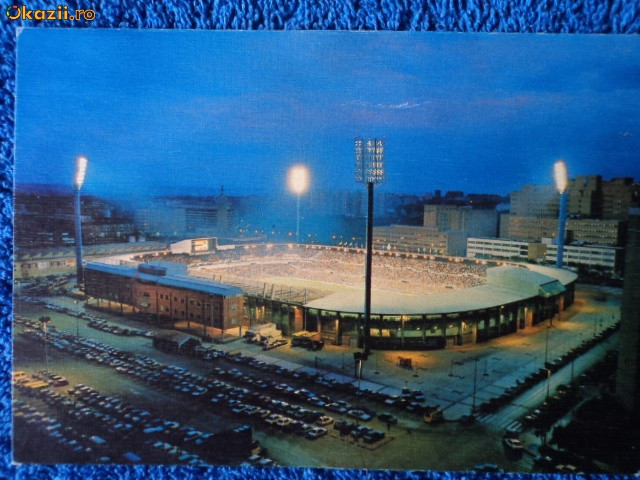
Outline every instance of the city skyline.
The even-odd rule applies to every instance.
[[[172,32],[42,31],[26,29],[19,36],[16,183],[70,184],[75,156],[82,153],[90,157],[86,192],[116,195],[129,192],[152,195],[162,194],[166,186],[216,192],[221,184],[232,195],[286,191],[285,172],[293,163],[308,163],[312,173],[312,189],[358,189],[353,180],[353,138],[360,134],[386,137],[388,175],[385,191],[420,195],[437,189],[506,194],[527,183],[551,184],[553,163],[558,157],[567,160],[570,176],[601,174],[606,178],[625,176],[640,177],[640,167],[634,155],[640,148],[639,122],[640,60],[635,37],[623,37],[522,35],[517,38],[499,35],[278,32]]]

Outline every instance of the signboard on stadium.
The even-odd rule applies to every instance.
[[[192,245],[192,251],[195,252],[204,252],[209,251],[209,239],[196,239],[198,240],[193,240]]]

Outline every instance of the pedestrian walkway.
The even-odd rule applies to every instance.
[[[499,411],[489,414],[481,414],[476,417],[477,421],[490,428],[497,430],[502,430],[520,424],[519,419],[542,402],[548,394],[553,394],[558,385],[571,383],[572,378],[587,370],[605,356],[606,352],[614,348],[618,341],[618,333],[616,333],[575,360],[572,365],[567,365],[551,376],[548,382],[542,381],[516,398],[509,404],[503,407]],[[459,406],[445,410],[445,417],[449,419],[455,419],[454,415],[458,414],[463,409]],[[471,404],[467,398],[464,404]],[[470,409],[466,413],[470,413]]]

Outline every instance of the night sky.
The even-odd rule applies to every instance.
[[[284,176],[288,166],[302,161],[311,167],[313,188],[354,189],[353,138],[358,135],[385,137],[387,152],[387,191],[420,194],[436,189],[505,194],[527,183],[551,183],[552,164],[558,157],[567,160],[570,175],[593,174],[640,177],[640,37],[601,35],[492,35],[372,32],[232,32],[30,29],[20,33],[18,50],[16,182],[23,183],[71,184],[75,156],[81,153],[90,157],[86,190],[105,195],[217,192],[222,183],[231,195],[286,191]]]

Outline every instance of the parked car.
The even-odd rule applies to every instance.
[[[385,412],[378,415],[378,419],[386,423],[395,424],[399,421],[396,417],[391,414],[387,412]]]
[[[505,448],[514,453],[522,454],[524,450],[524,446],[520,440],[512,438],[504,438],[503,441]]]
[[[324,426],[330,424],[334,422],[334,420],[332,417],[326,416],[324,416],[324,415],[317,419],[315,423],[320,426]]]
[[[310,439],[316,439],[322,436],[327,434],[327,429],[322,427],[315,427],[310,430],[306,433],[306,437]]]
[[[381,440],[385,437],[385,433],[383,431],[375,430],[371,432],[370,432],[365,435],[364,434],[363,440],[364,442],[369,444],[374,443]]]

